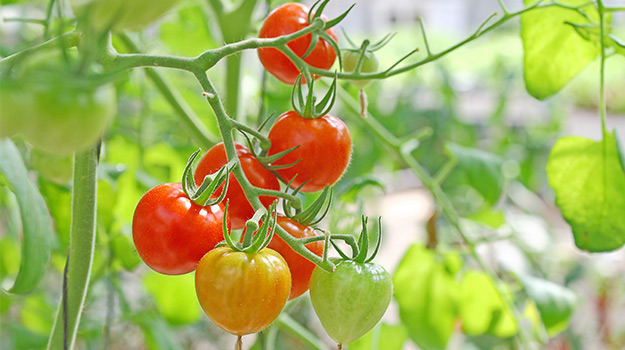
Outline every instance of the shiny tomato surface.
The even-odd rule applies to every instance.
[[[292,285],[289,300],[298,297],[308,290],[311,275],[316,265],[296,252],[281,238],[275,233],[268,247],[278,252],[284,258],[288,265],[292,276]],[[292,237],[299,239],[317,236],[314,229],[310,227],[302,225],[285,216],[279,215],[277,221],[278,225],[285,229]],[[306,244],[307,248],[318,256],[322,256],[324,249],[324,240],[318,241]]]
[[[157,186],[150,190],[141,198],[135,210],[132,224],[133,238],[135,246],[139,255],[148,266],[157,272],[170,275],[184,274],[193,271],[202,257],[218,243],[224,239],[223,232],[223,223],[224,213],[222,205],[216,205],[203,207],[192,202],[185,194],[180,183],[166,183]],[[226,217],[228,228],[230,223]]]
[[[305,183],[302,192],[314,192],[322,190],[326,185],[333,185],[344,173],[349,163],[352,150],[351,137],[346,125],[338,118],[331,115],[327,115],[314,119],[308,119],[301,117],[296,111],[288,111],[279,116],[268,134],[271,144],[268,155],[272,155],[289,149],[298,145],[299,147],[276,161],[271,165],[287,165],[299,161],[294,165],[276,171],[286,182],[290,181],[295,177],[291,187],[296,188]]]
[[[273,10],[264,21],[259,33],[259,38],[271,38],[293,33],[302,29],[308,26],[308,14],[310,10],[307,6],[297,3],[287,3]],[[259,48],[258,52],[260,60],[266,70],[283,82],[289,84],[293,84],[300,72],[290,59],[277,49],[273,48]],[[304,60],[311,66],[322,69],[328,69],[332,67],[337,55],[335,51],[329,43],[325,39],[320,38],[314,49]],[[302,57],[306,52],[311,44],[312,36],[310,33],[297,39],[290,41],[287,45],[297,56]],[[338,39],[334,30],[331,28],[325,32],[338,42]],[[328,19],[322,15],[323,20]]]
[[[214,249],[206,254],[199,263],[196,271],[195,282],[198,299],[203,310],[212,321],[221,328],[232,334],[240,336],[261,331],[270,325],[278,316],[284,307],[289,295],[291,284],[291,276],[287,265],[283,258],[276,252],[267,248],[255,253],[236,252],[225,246]]]
[[[256,187],[280,191],[279,181],[273,173],[262,166],[249,150],[244,146],[238,143],[235,143],[236,150],[243,172],[252,185]],[[232,223],[232,229],[240,229],[244,227],[246,221],[252,217],[255,211],[247,199],[243,190],[233,174],[230,174],[229,185],[224,202],[229,200],[228,215]],[[206,175],[216,172],[227,163],[227,158],[223,143],[220,143],[210,148],[200,161],[195,171],[194,176],[195,181],[198,186],[202,183]],[[272,204],[276,197],[266,196],[260,196],[261,203],[267,208]],[[218,190],[215,195],[219,196],[222,190]]]

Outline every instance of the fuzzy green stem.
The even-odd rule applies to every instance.
[[[313,349],[318,350],[327,350],[327,348],[323,342],[307,329],[298,323],[286,313],[283,311],[275,322],[278,327],[282,330],[296,337],[303,342]]]
[[[67,348],[72,349],[74,344],[82,310],[87,292],[93,257],[95,240],[96,204],[96,170],[98,159],[98,149],[94,148],[81,153],[76,154],[75,158],[72,200],[72,217],[67,265],[67,283],[66,294],[62,296],[48,344],[47,350],[63,349],[65,337],[67,341]],[[67,323],[67,334],[64,334],[64,318]]]
[[[81,38],[81,33],[75,31],[73,32],[69,32],[51,39],[39,44],[15,53],[0,60],[0,64],[3,66],[15,63],[36,52],[41,51],[46,51],[61,47],[66,48],[77,46],[80,44]]]
[[[214,112],[224,145],[228,161],[239,162],[234,143],[233,134],[233,120],[227,115],[218,93],[212,84],[206,73],[202,71],[196,71],[195,74],[197,79],[204,91],[207,100]],[[275,233],[279,235],[292,249],[309,260],[327,271],[332,271],[335,265],[330,262],[321,260],[322,258],[313,253],[281,227],[277,225]],[[259,198],[258,189],[251,184],[243,172],[240,166],[236,166],[232,172],[241,186],[248,200],[254,209],[257,210],[263,206]]]

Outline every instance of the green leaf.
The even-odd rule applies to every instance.
[[[395,297],[399,307],[400,317],[411,339],[420,347],[425,350],[436,349],[444,349],[453,331],[458,314],[458,287],[454,278],[461,265],[461,259],[457,254],[453,253],[443,256],[438,256],[433,252],[420,245],[412,245],[404,256],[395,272],[393,280]]]
[[[577,299],[574,293],[568,288],[546,280],[526,275],[520,275],[519,278],[525,289],[528,295],[535,303],[540,313],[540,317],[549,335],[552,337],[563,331],[568,327],[569,321],[573,313]]]
[[[548,180],[556,195],[556,203],[560,209],[564,218],[571,226],[577,248],[591,252],[601,252],[614,250],[619,248],[625,244],[625,188],[625,174],[622,169],[614,133],[605,133],[603,141],[596,142],[587,138],[572,136],[559,139],[553,147],[549,156],[547,167]]]
[[[35,288],[45,273],[51,256],[51,242],[54,237],[54,233],[46,205],[41,195],[35,186],[29,179],[28,173],[22,160],[19,151],[9,139],[0,140],[0,184],[7,185],[16,196],[21,215],[23,232],[22,255],[19,271],[13,285],[9,290],[10,293],[21,294],[27,293]]]
[[[375,327],[366,334],[357,340],[349,344],[349,350],[370,350],[374,349],[383,350],[401,350],[408,336],[407,331],[403,325],[389,325],[383,322]]]
[[[502,161],[500,157],[490,153],[476,149],[464,147],[453,143],[448,143],[446,147],[458,160],[457,166],[454,172],[459,173],[465,177],[468,185],[472,187],[479,192],[491,206],[498,200],[501,195],[503,188],[504,177],[501,169]]]
[[[193,7],[184,7],[179,10],[177,14],[166,19],[160,26],[160,34],[161,42],[171,49],[174,54],[185,56],[195,56],[201,53],[208,48],[214,47],[214,44],[210,38],[209,26],[207,23],[206,13],[201,6],[195,6]]]
[[[461,298],[460,311],[462,318],[462,323],[464,332],[469,335],[476,335],[487,334],[501,338],[511,337],[518,332],[518,326],[509,307],[505,303],[502,295],[498,291],[493,280],[487,274],[477,271],[469,271],[464,275],[461,285]]]
[[[43,294],[31,294],[25,299],[20,312],[20,321],[29,331],[46,337],[50,333],[54,319],[55,311],[53,307],[48,302]]]
[[[147,273],[143,278],[143,283],[146,289],[153,297],[158,310],[171,325],[183,325],[198,322],[201,317],[201,311],[195,291],[194,273],[177,276],[171,276],[159,274],[155,272]]]
[[[493,228],[497,228],[502,226],[505,222],[504,213],[500,210],[495,210],[491,208],[487,208],[476,213],[468,217],[470,219],[484,224],[489,226]]]
[[[183,349],[177,338],[167,324],[153,312],[148,311],[146,312],[138,313],[130,316],[131,321],[140,326],[144,333],[144,334],[148,350],[176,350]]]
[[[130,239],[125,235],[120,233],[115,235],[111,239],[111,243],[112,251],[115,257],[115,259],[122,267],[124,270],[131,271],[142,261],[137,253],[133,244]]]
[[[599,42],[585,40],[572,25],[566,23],[581,25],[593,24],[587,18],[576,11],[559,7],[552,6],[547,8],[530,10],[521,15],[521,34],[524,50],[524,75],[527,91],[537,99],[544,99],[556,93],[593,60],[598,55],[600,48]],[[594,22],[598,23],[599,16],[593,5],[581,8]],[[586,0],[560,0],[561,3],[574,6],[586,3]],[[537,0],[523,0],[526,6],[534,4]]]

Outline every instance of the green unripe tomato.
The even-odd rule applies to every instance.
[[[21,131],[28,122],[31,113],[30,108],[33,105],[32,96],[28,94],[25,86],[14,80],[8,77],[2,76],[0,80],[0,138],[5,137],[10,137]]]
[[[148,25],[163,16],[181,0],[69,0],[74,12],[79,20],[90,25],[93,28],[101,30],[108,29],[114,30],[135,29]]]
[[[310,282],[310,296],[313,307],[328,335],[339,344],[347,344],[361,337],[377,324],[389,306],[392,294],[392,283],[391,278],[387,271],[379,265],[371,263],[359,263],[347,260],[340,260],[332,274],[317,267],[313,271]]]
[[[343,63],[343,68],[346,73],[350,73],[355,71],[360,55],[360,50],[348,50],[343,51],[342,61]],[[360,70],[361,73],[373,73],[378,71],[379,67],[379,61],[375,53],[370,51],[365,51],[363,59]],[[348,80],[353,84],[359,88],[362,89],[370,83],[370,80]]]
[[[30,153],[30,164],[38,173],[42,177],[58,185],[63,186],[68,185],[73,176],[73,156],[69,155],[61,156],[48,153],[39,149],[33,148]]]

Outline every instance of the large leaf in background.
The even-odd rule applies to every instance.
[[[548,333],[552,337],[563,331],[568,327],[569,321],[573,313],[577,299],[574,293],[568,288],[546,280],[526,275],[520,275],[519,278],[524,287],[527,294],[534,302],[539,311],[543,323]]]
[[[548,180],[556,195],[556,203],[560,209],[564,218],[571,226],[577,248],[591,252],[601,252],[614,250],[622,247],[625,243],[625,173],[622,169],[614,133],[605,133],[603,141],[596,142],[587,138],[572,136],[559,139],[553,147],[549,156],[547,167]]]
[[[362,337],[349,344],[349,349],[352,350],[401,350],[408,336],[407,332],[404,326],[400,324],[398,325],[389,325],[385,323],[381,323],[375,327]]]
[[[183,7],[178,11],[176,15],[169,16],[160,26],[160,38],[162,43],[169,47],[174,54],[191,57],[200,54],[205,50],[214,47],[215,45],[211,38],[209,30],[210,26],[206,17],[206,11],[200,6]]]
[[[573,27],[565,22],[581,25],[592,24],[589,20],[576,11],[555,6],[529,11],[521,15],[521,34],[524,50],[524,75],[527,91],[537,99],[544,99],[556,93],[593,60],[598,55],[600,48],[599,43],[584,39]],[[590,5],[581,9],[597,24],[599,16],[594,6]],[[560,0],[563,4],[572,6],[584,4],[587,0]],[[523,0],[526,6],[534,4],[538,0]]]
[[[464,147],[453,143],[448,143],[445,147],[457,158],[458,162],[457,166],[454,172],[464,175],[467,184],[479,192],[490,205],[493,205],[499,198],[502,192],[504,179],[501,169],[502,162],[500,158],[493,154],[476,149]]]
[[[477,335],[488,334],[497,337],[504,338],[512,336],[518,332],[518,326],[513,316],[512,312],[497,289],[493,280],[487,274],[477,271],[468,271],[463,277],[461,284],[461,296],[460,311],[462,319],[463,331],[469,335]]]
[[[143,276],[143,283],[148,292],[152,295],[156,304],[156,307],[169,323],[176,325],[181,325],[193,323],[199,321],[202,315],[200,307],[195,291],[194,273],[176,276],[163,275],[155,272],[151,272]]]
[[[19,294],[27,293],[35,288],[45,273],[51,256],[51,243],[54,237],[54,232],[45,202],[35,186],[30,180],[26,169],[20,155],[19,151],[10,140],[0,140],[0,184],[8,186],[16,196],[22,219],[23,237],[21,262],[19,271],[13,285],[8,292]]]
[[[394,274],[393,281],[395,298],[399,306],[400,317],[411,339],[420,347],[425,350],[444,349],[453,331],[458,314],[458,286],[455,280],[455,275],[462,265],[461,257],[454,253],[440,256],[420,245],[415,244],[408,249]]]

